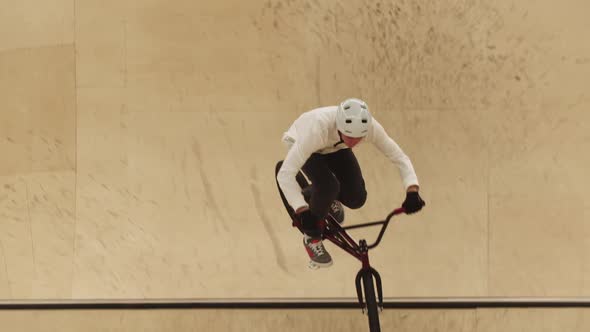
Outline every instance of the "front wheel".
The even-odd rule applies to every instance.
[[[379,315],[378,308],[372,274],[368,270],[363,275],[362,279],[363,279],[365,302],[366,302],[367,310],[370,332],[381,332],[379,320]]]

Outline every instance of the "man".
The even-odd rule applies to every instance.
[[[339,105],[318,108],[304,113],[294,122],[283,136],[283,142],[288,146],[288,152],[284,160],[278,163],[275,170],[277,183],[281,197],[291,217],[301,222],[301,230],[304,235],[303,243],[314,267],[327,267],[332,265],[332,259],[322,243],[322,234],[318,224],[329,212],[337,213],[342,204],[351,209],[358,209],[364,205],[367,195],[361,169],[351,149],[364,141],[371,142],[398,167],[406,194],[406,198],[402,206],[408,214],[418,212],[425,204],[419,194],[419,184],[412,163],[395,141],[389,137],[379,122],[370,113],[367,104],[360,99],[352,98],[344,101]],[[300,170],[304,173],[311,182],[311,187],[302,189],[306,181],[301,179]]]

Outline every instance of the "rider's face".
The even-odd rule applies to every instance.
[[[343,140],[344,144],[351,148],[357,145],[362,139],[362,137],[356,138],[347,136],[343,134],[341,134],[342,142]]]

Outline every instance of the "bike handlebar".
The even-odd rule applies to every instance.
[[[398,208],[389,213],[385,220],[378,221],[367,223],[360,224],[349,226],[343,227],[344,230],[349,229],[360,228],[370,226],[381,225],[389,222],[392,217],[396,215],[401,214],[405,212],[405,208]]]
[[[401,207],[394,210],[388,214],[385,220],[378,221],[374,222],[360,224],[344,227],[338,227],[339,231],[345,230],[366,227],[371,226],[382,225],[382,228],[375,243],[366,247],[369,249],[376,247],[380,242],[389,223],[392,217],[400,214],[405,213],[405,208]],[[294,220],[293,226],[300,227],[300,222]],[[333,223],[339,223],[333,218],[332,216]]]
[[[405,211],[406,210],[402,207],[400,207],[391,212],[388,216],[386,220],[386,222],[390,220],[393,216],[404,213]]]
[[[396,215],[401,214],[405,212],[405,209],[402,207],[400,207],[391,212],[383,222],[383,226],[381,230],[375,243],[372,244],[367,246],[368,249],[371,249],[375,247],[380,243],[383,236],[391,218]]]

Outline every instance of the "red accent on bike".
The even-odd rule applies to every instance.
[[[401,208],[398,208],[393,211],[393,215],[397,215],[405,212],[405,209],[403,207],[399,207]]]

